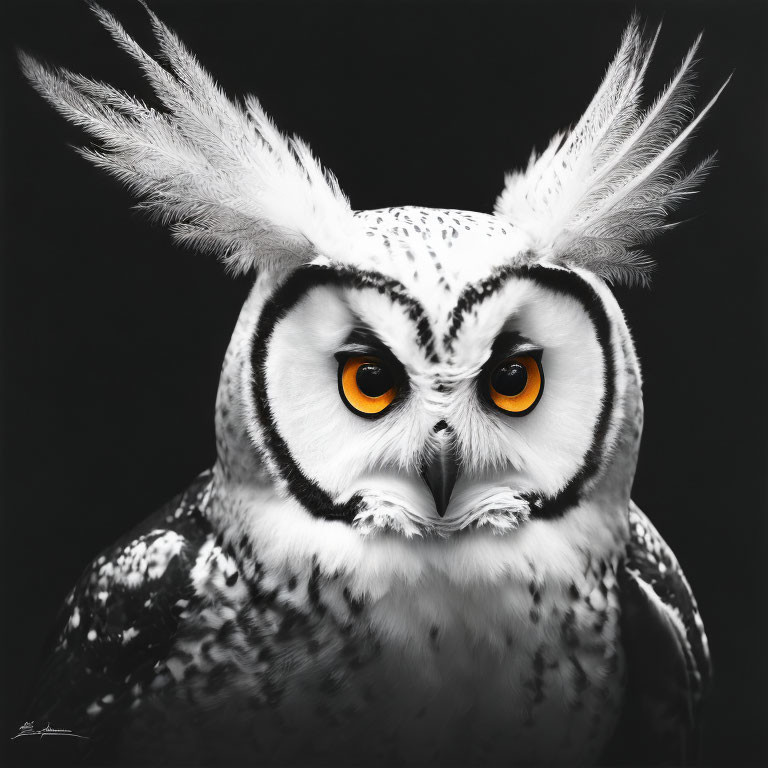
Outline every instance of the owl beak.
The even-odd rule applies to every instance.
[[[421,469],[421,475],[432,493],[438,515],[442,518],[445,514],[458,476],[460,462],[455,443],[449,428],[446,428],[445,422],[440,422],[435,428],[435,432],[441,432],[442,440],[439,449],[424,462]]]

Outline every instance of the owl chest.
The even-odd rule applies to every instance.
[[[395,745],[389,757],[408,755],[411,760],[444,763],[457,759],[470,764],[507,762],[511,756],[520,763],[588,762],[597,758],[614,728],[623,693],[623,658],[618,640],[618,597],[609,576],[607,585],[596,583],[586,594],[513,584],[458,595],[451,590],[431,592],[425,584],[418,594],[395,594],[368,612],[374,641],[367,686],[360,691],[371,698],[367,711],[361,701],[361,713],[373,729],[387,723],[389,744]],[[360,675],[351,677],[348,693],[366,683],[365,664],[361,664]]]
[[[622,695],[623,659],[617,642],[618,598],[609,579],[582,587],[556,590],[517,584],[460,594],[442,584],[421,584],[419,590],[395,589],[374,603],[353,602],[343,584],[328,583],[315,591],[301,611],[289,602],[221,606],[200,612],[194,633],[177,645],[177,657],[193,661],[173,671],[178,680],[170,695],[192,711],[207,711],[204,744],[220,742],[216,755],[222,760],[228,750],[264,755],[274,762],[300,762],[310,756],[325,755],[355,763],[426,762],[494,763],[512,757],[519,762],[581,762],[595,759],[613,730]]]

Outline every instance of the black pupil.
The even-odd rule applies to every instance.
[[[357,385],[360,391],[365,395],[369,397],[378,397],[383,395],[391,389],[394,384],[392,376],[389,370],[377,363],[365,363],[357,369],[356,379]]]
[[[527,372],[524,366],[517,362],[513,361],[508,361],[497,367],[492,375],[491,382],[493,387],[500,395],[507,396],[515,396],[519,394],[524,390],[527,383]]]

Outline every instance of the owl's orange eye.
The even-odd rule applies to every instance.
[[[490,374],[489,389],[492,402],[501,410],[509,414],[519,416],[531,411],[539,401],[543,390],[543,373],[539,362],[532,355],[521,355],[508,358],[500,363]]]
[[[382,413],[392,402],[397,394],[398,389],[394,373],[389,365],[379,358],[372,356],[354,356],[347,359],[340,365],[339,376],[339,387],[342,398],[352,411],[364,416],[372,416]]]

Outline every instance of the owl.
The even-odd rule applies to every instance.
[[[33,85],[58,111],[97,140],[80,153],[127,184],[184,245],[215,253],[230,271],[255,275],[224,360],[215,409],[217,461],[180,495],[95,559],[66,598],[31,707],[29,721],[53,723],[81,735],[78,758],[108,764],[461,765],[680,763],[696,759],[701,705],[711,675],[707,640],[693,594],[672,551],[630,497],[643,421],[641,377],[632,339],[610,285],[646,281],[652,262],[643,248],[669,224],[666,216],[695,191],[714,161],[683,171],[680,156],[722,89],[695,116],[690,106],[697,40],[664,90],[649,107],[641,103],[643,79],[659,34],[649,39],[633,18],[594,98],[578,122],[507,179],[493,213],[409,207],[356,211],[302,141],[281,135],[254,98],[231,101],[172,31],[147,9],[160,54],[153,59],[104,8],[92,6],[100,22],[145,75],[159,99],[155,108],[110,85],[21,56],[22,69]]]

